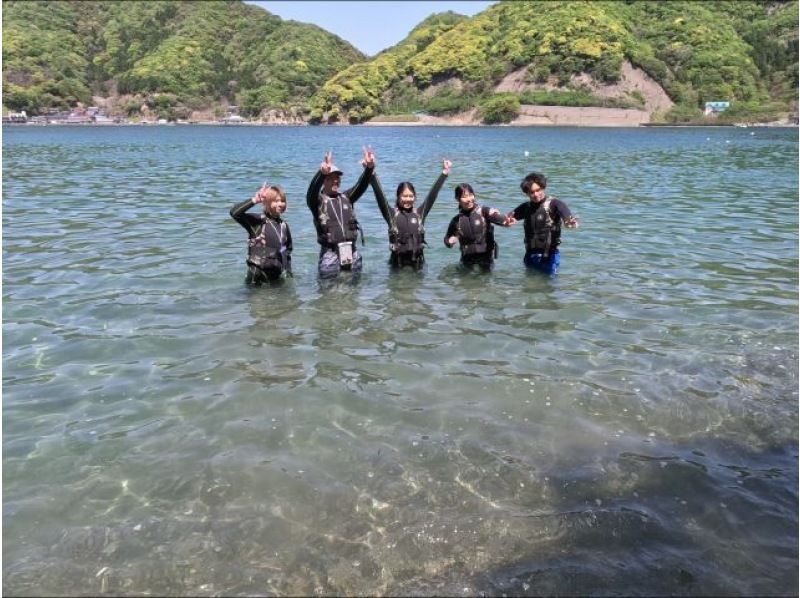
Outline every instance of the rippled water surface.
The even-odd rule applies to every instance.
[[[163,594],[168,595],[428,595],[433,594],[796,595],[798,579],[798,141],[796,129],[634,129],[119,127],[102,128],[3,127],[3,590],[5,595]],[[427,266],[422,273],[388,271],[386,230],[370,190],[356,206],[367,238],[362,279],[322,285],[316,275],[316,242],[305,200],[306,185],[328,149],[352,185],[363,144],[372,143],[386,192],[408,178],[424,196],[446,155],[455,167],[428,220]],[[563,198],[581,218],[582,228],[565,232],[560,275],[552,280],[522,271],[522,226],[497,232],[501,255],[492,274],[463,274],[440,240],[455,209],[452,187],[469,181],[481,202],[507,210],[522,202],[519,179],[536,168],[548,173],[551,192]],[[265,178],[287,189],[296,278],[279,287],[246,288],[244,281],[245,232],[227,214],[232,204],[250,196]]]

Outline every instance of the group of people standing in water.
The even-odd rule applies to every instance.
[[[362,258],[357,243],[361,230],[353,206],[371,185],[380,211],[388,226],[391,266],[399,268],[407,266],[418,269],[424,264],[425,220],[453,166],[449,160],[443,159],[441,173],[421,204],[416,206],[416,192],[412,182],[402,182],[397,186],[395,207],[389,205],[375,170],[375,155],[371,148],[364,148],[361,162],[363,170],[354,187],[346,190],[340,188],[343,172],[335,166],[330,152],[326,154],[307,191],[306,202],[312,214],[320,249],[318,267],[320,277],[331,278],[343,271],[358,273],[362,270]],[[523,220],[525,245],[524,263],[528,268],[552,275],[556,274],[560,264],[559,246],[562,226],[576,229],[579,223],[564,201],[546,194],[547,180],[543,174],[534,172],[524,178],[519,188],[529,199],[506,214],[495,208],[478,205],[472,186],[463,182],[454,188],[459,212],[450,220],[443,242],[449,248],[459,244],[462,265],[489,270],[498,253],[494,238],[494,225],[507,227]],[[252,197],[232,207],[229,214],[248,231],[247,282],[256,285],[291,275],[292,239],[288,224],[281,218],[287,207],[285,192],[278,186],[265,183]],[[259,214],[247,212],[250,208],[261,203],[263,212]]]

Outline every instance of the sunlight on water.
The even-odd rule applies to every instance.
[[[8,595],[164,594],[179,595],[650,594],[791,594],[797,590],[798,157],[797,130],[680,129],[636,130],[460,128],[6,127],[3,131],[3,487],[4,593]],[[385,189],[411,179],[422,196],[433,183],[445,155],[455,166],[427,222],[426,269],[421,273],[388,271],[386,229],[370,191],[355,205],[366,236],[361,280],[317,281],[315,235],[305,203],[305,187],[326,150],[331,148],[348,184],[358,176],[361,145],[373,145]],[[522,269],[522,226],[497,232],[501,255],[491,274],[462,273],[441,239],[455,208],[452,189],[459,181],[472,183],[479,202],[508,211],[523,200],[518,181],[538,168],[581,219],[581,229],[564,232],[562,269],[557,279],[528,275]],[[227,213],[266,179],[287,189],[296,278],[276,287],[253,289],[244,286],[245,234]]]

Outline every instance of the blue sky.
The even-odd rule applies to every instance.
[[[451,10],[458,13],[471,16],[488,8],[495,1],[395,1],[321,1],[247,0],[248,4],[258,5],[283,19],[315,24],[344,39],[366,54],[371,56],[401,41],[418,23],[431,14]]]

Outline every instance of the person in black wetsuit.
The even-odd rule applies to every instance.
[[[450,172],[451,162],[444,158],[442,171],[420,207],[415,207],[416,192],[412,183],[407,181],[399,183],[396,192],[396,205],[394,209],[390,208],[377,175],[373,173],[371,183],[379,208],[389,228],[390,257],[389,262],[394,268],[409,265],[417,269],[421,268],[424,261],[423,247],[425,243],[424,234],[424,222],[434,203],[443,184]]]
[[[288,225],[281,217],[287,206],[285,192],[278,186],[265,184],[251,198],[233,206],[229,215],[248,231],[248,250],[246,283],[260,285],[264,282],[280,280],[284,275],[291,275],[292,238]],[[248,208],[260,203],[264,211],[260,214],[247,213]]]
[[[527,268],[556,276],[560,263],[560,252],[558,248],[561,241],[561,225],[567,228],[579,228],[578,219],[571,212],[566,203],[556,197],[546,195],[547,178],[542,174],[534,172],[526,176],[520,184],[521,191],[529,197],[529,201],[524,202],[507,214],[510,225],[522,219],[524,223],[524,238],[526,251],[523,260]]]
[[[445,245],[449,248],[453,246],[458,242],[461,250],[461,263],[465,266],[479,265],[484,270],[490,269],[497,254],[497,245],[494,238],[494,225],[506,226],[510,224],[507,217],[497,209],[478,205],[475,201],[473,188],[468,184],[460,184],[455,189],[455,196],[459,205],[459,213],[451,220],[444,238]]]
[[[361,273],[362,265],[362,258],[356,247],[356,243],[360,227],[356,218],[353,205],[367,189],[375,164],[375,156],[370,148],[364,148],[361,163],[364,169],[355,186],[347,191],[341,192],[340,187],[342,171],[333,164],[331,152],[326,153],[324,159],[309,186],[306,197],[307,205],[313,216],[320,250],[318,268],[320,276],[324,278],[335,277],[343,270],[348,270],[355,274]]]

